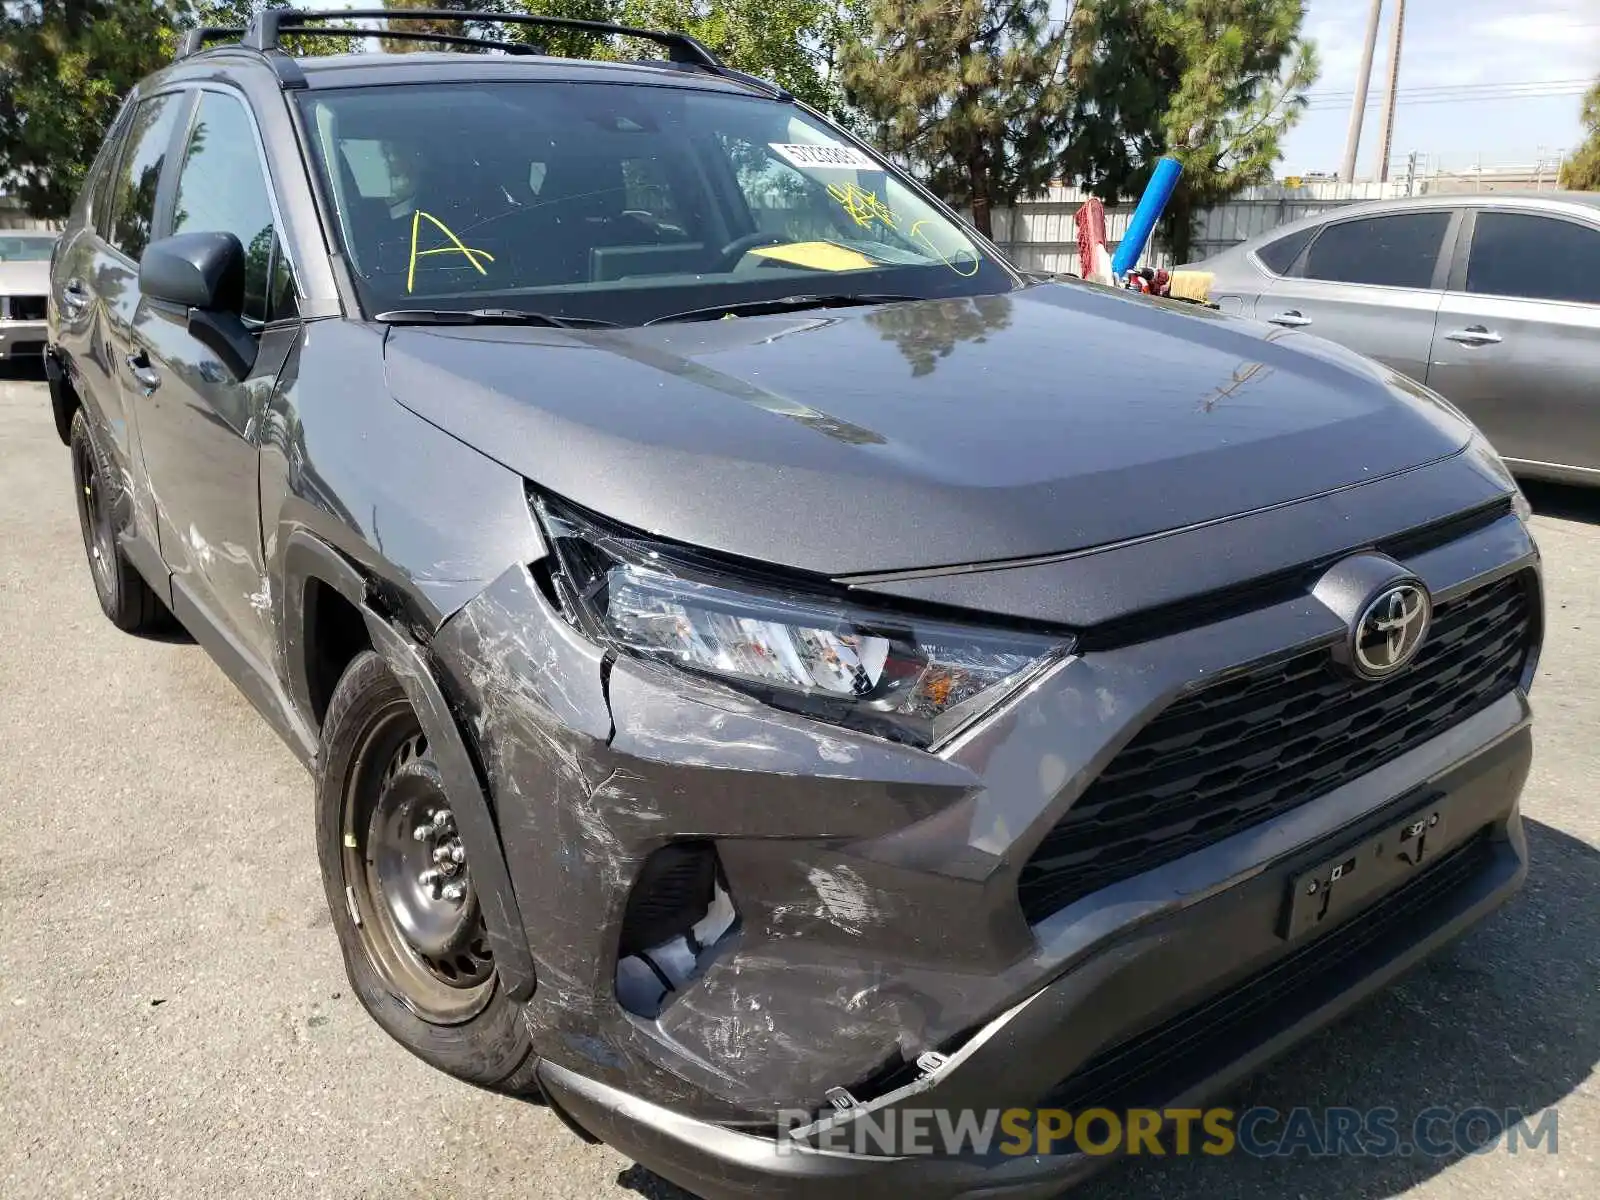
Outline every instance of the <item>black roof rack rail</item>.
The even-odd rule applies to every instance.
[[[267,53],[278,48],[282,35],[303,29],[307,24],[372,19],[399,20],[448,20],[576,30],[598,34],[630,37],[655,42],[665,48],[671,61],[694,65],[718,73],[727,70],[713,52],[692,36],[680,32],[656,31],[604,22],[522,14],[507,14],[460,10],[359,8],[336,10],[300,10],[287,8],[262,10],[254,16],[240,43],[247,48]],[[495,45],[483,39],[420,32],[403,40],[449,41],[444,44]],[[363,36],[396,37],[392,31],[340,27],[339,33]]]
[[[184,34],[173,61],[179,61],[199,53],[207,42],[225,39],[236,42],[247,32],[241,27],[205,26],[187,30]]]
[[[544,49],[539,43],[515,42],[464,35],[448,34],[431,31],[380,30],[353,26],[319,26],[317,33],[330,36],[380,37],[386,40],[409,41],[497,49],[511,55],[536,55],[544,53]]]

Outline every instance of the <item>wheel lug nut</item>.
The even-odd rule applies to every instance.
[[[458,841],[451,846],[449,850],[451,861],[458,865],[464,863],[465,855],[463,847]]]
[[[424,841],[432,834],[432,826],[428,824],[418,824],[413,831],[413,840],[420,842]]]
[[[460,901],[464,897],[466,889],[464,883],[457,881],[448,884],[443,888],[440,894],[444,899],[454,902]]]

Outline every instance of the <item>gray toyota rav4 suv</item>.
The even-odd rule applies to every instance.
[[[353,991],[384,1030],[425,1061],[480,1086],[542,1098],[570,1124],[702,1195],[1046,1196],[1105,1160],[1067,1141],[1050,1154],[888,1154],[854,1135],[916,1110],[1166,1106],[1214,1093],[1393,978],[1506,900],[1526,870],[1518,798],[1532,753],[1527,695],[1542,632],[1539,563],[1517,487],[1470,423],[1422,385],[1306,334],[1084,284],[1032,282],[913,180],[774,85],[735,72],[683,35],[588,27],[627,54],[648,43],[662,61],[573,61],[529,51],[547,22],[507,19],[505,37],[418,53],[292,58],[277,48],[288,31],[378,15],[274,11],[242,30],[197,30],[176,63],[139,84],[112,128],[55,256],[49,307],[50,396],[71,459],[91,576],[107,616],[130,631],[177,619],[237,682],[315,775],[315,842]]]

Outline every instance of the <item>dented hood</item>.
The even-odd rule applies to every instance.
[[[1106,544],[1286,502],[1387,475],[1458,451],[1472,435],[1468,425],[1424,390],[1371,361],[1305,335],[1088,285],[1041,285],[1006,295],[579,333],[523,327],[392,327],[385,348],[387,383],[400,403],[544,488],[627,524],[707,548],[834,576],[1020,558]]]

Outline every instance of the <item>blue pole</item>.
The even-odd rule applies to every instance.
[[[1119,279],[1138,263],[1148,240],[1170,199],[1182,170],[1181,166],[1174,158],[1164,157],[1158,160],[1150,181],[1131,218],[1125,235],[1118,245],[1112,259],[1113,274]]]

